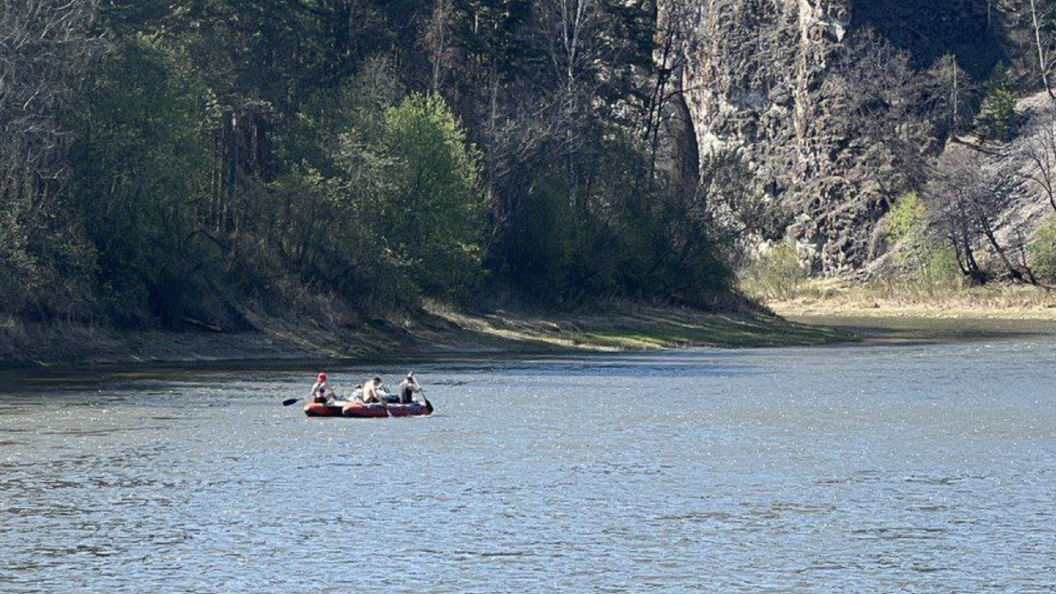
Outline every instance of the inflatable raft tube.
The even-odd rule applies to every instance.
[[[426,416],[432,414],[433,410],[431,403],[422,404],[418,403],[406,404],[366,404],[356,401],[357,402],[328,404],[316,403],[310,403],[304,407],[305,414],[309,417],[331,417],[372,418]]]

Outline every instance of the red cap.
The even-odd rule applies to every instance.
[[[327,380],[327,374],[325,373],[319,373],[316,379],[320,382],[326,382]]]

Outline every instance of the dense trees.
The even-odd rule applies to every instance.
[[[76,94],[85,68],[100,44],[88,33],[96,14],[93,1],[30,0],[5,4],[0,10],[0,307],[34,316],[71,315],[85,312],[88,289],[85,284],[94,259],[92,246],[85,240],[79,220],[70,216],[68,186],[70,168],[66,156],[71,140],[61,121]]]
[[[4,6],[0,19],[0,253],[0,314],[46,319],[63,316],[133,325],[200,323],[239,328],[256,314],[285,315],[310,295],[343,304],[350,311],[375,316],[415,305],[420,297],[471,300],[498,289],[548,303],[576,303],[610,296],[663,297],[701,304],[730,289],[731,263],[738,247],[731,219],[717,213],[744,196],[735,158],[706,163],[700,183],[657,170],[655,119],[669,96],[657,97],[653,12],[649,3],[608,0],[297,0],[289,3],[269,0],[31,0]]]
[[[0,315],[39,319],[78,318],[141,326],[191,323],[241,328],[257,315],[287,315],[307,303],[335,303],[345,311],[375,317],[416,306],[423,297],[466,302],[497,295],[570,306],[612,296],[706,304],[732,288],[734,267],[745,261],[746,246],[780,239],[789,219],[776,198],[762,200],[750,191],[754,167],[735,152],[674,158],[664,136],[677,108],[689,3],[671,2],[658,14],[652,2],[633,0],[27,0],[3,5],[0,23]],[[1012,77],[994,76],[987,99],[950,54],[923,65],[863,28],[854,32],[816,93],[829,106],[821,123],[855,168],[882,189],[885,211],[906,195],[947,179],[947,187],[928,193],[930,211],[969,277],[984,277],[975,254],[990,242],[1003,251],[1008,274],[1030,279],[1022,242],[989,241],[1001,194],[974,191],[970,164],[936,163],[943,139],[968,132],[982,103],[981,130],[996,143],[1016,132],[1013,89],[1030,70],[1045,87],[1051,63],[1049,2],[999,5],[1033,51],[1019,53]],[[1038,145],[1032,154],[1040,165],[1050,162],[1048,147]]]

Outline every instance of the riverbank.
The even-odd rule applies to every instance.
[[[809,281],[790,295],[766,301],[767,307],[783,318],[806,325],[820,325],[852,333],[863,342],[877,344],[898,344],[1010,338],[1043,334],[1056,334],[1056,295],[1034,287],[1015,285],[995,285],[971,288],[925,286],[891,281],[866,284],[846,283],[835,278]]]
[[[794,318],[851,318],[868,319],[897,318],[963,320],[1031,320],[1056,322],[1056,293],[1034,287],[1019,285],[993,285],[969,288],[940,288],[893,281],[864,284],[847,283],[836,279],[812,280],[789,295],[767,300],[766,305],[780,316]]]
[[[896,284],[853,285],[833,280],[812,281],[787,298],[770,300],[765,304],[773,313],[763,311],[719,313],[667,306],[623,304],[581,312],[515,310],[465,311],[429,302],[419,314],[399,320],[331,321],[319,319],[293,321],[250,316],[254,329],[247,332],[225,332],[205,327],[190,327],[185,331],[126,331],[74,323],[26,324],[0,319],[0,368],[43,367],[72,364],[194,363],[198,362],[359,360],[459,355],[549,354],[695,348],[745,348],[824,345],[854,342],[893,344],[998,338],[1043,333],[1056,335],[1056,295],[1030,287],[1010,286],[942,290],[922,289]]]
[[[363,359],[385,357],[409,357],[459,353],[472,354],[594,352],[700,347],[737,348],[822,345],[856,340],[855,333],[845,330],[792,322],[766,313],[710,313],[686,308],[624,305],[582,313],[496,310],[484,312],[467,312],[429,303],[421,314],[402,320],[333,325],[315,321],[309,323],[260,318],[253,319],[254,331],[229,333],[203,328],[181,332],[151,331],[123,331],[80,324],[23,324],[12,321],[0,322],[0,367],[44,367],[65,364],[166,363],[271,360]]]

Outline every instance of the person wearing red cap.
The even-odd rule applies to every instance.
[[[335,392],[328,382],[328,378],[326,373],[319,373],[315,384],[313,385],[311,393],[311,402],[324,404],[336,397]]]

